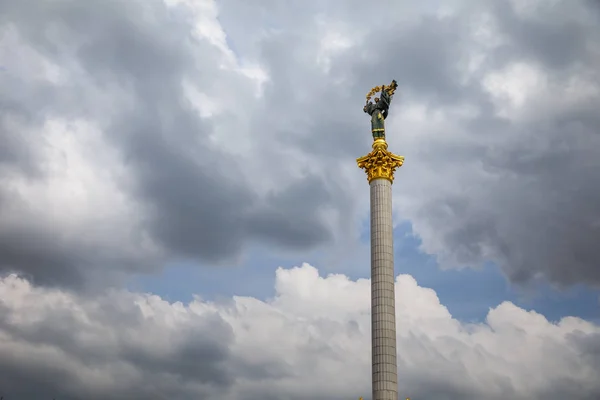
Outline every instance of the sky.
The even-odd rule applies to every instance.
[[[377,3],[352,0],[0,0],[0,396],[9,399],[338,400],[370,396],[369,188],[366,177],[354,161],[371,150],[370,118],[361,111],[369,88],[396,80],[399,85],[386,122],[389,149],[406,157],[393,185],[399,397],[415,399],[599,399],[600,387],[600,119],[600,3],[596,0],[459,0],[433,1],[383,0]]]

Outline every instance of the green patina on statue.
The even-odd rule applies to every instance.
[[[371,126],[372,134],[374,139],[380,138],[385,139],[385,120],[387,117],[389,111],[389,107],[395,91],[397,87],[397,83],[394,79],[391,84],[387,86],[385,85],[374,87],[367,95],[366,105],[364,106],[363,111],[371,116]],[[372,96],[381,90],[381,98],[375,98],[375,103],[370,101]]]

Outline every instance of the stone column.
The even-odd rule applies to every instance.
[[[378,178],[370,181],[371,203],[371,308],[372,330],[372,400],[397,400],[398,385],[397,380],[396,337],[395,301],[392,218],[392,198],[391,183],[388,179]]]
[[[404,158],[387,151],[387,144],[384,138],[375,138],[373,145],[373,151],[367,155],[357,159],[358,167],[365,169],[370,186],[371,230],[371,291],[372,347],[372,400],[398,400],[395,306],[395,297],[393,251],[392,208],[392,186],[395,169],[403,165]]]

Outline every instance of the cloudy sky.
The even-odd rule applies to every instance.
[[[370,361],[368,183],[354,160],[370,151],[370,120],[361,110],[368,89],[397,79],[399,87],[387,122],[389,149],[407,157],[393,184],[400,396],[415,399],[599,399],[600,395],[600,37],[600,1],[591,0],[381,0],[0,0],[0,395],[7,399],[339,400],[370,396]]]

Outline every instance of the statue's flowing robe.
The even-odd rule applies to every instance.
[[[372,134],[374,138],[385,138],[385,127],[384,123],[385,117],[387,113],[387,107],[383,104],[380,105],[381,101],[377,103],[369,103],[366,110],[371,116]]]
[[[384,138],[385,134],[384,117],[380,109],[376,109],[372,111],[371,117],[372,133],[374,138]]]

